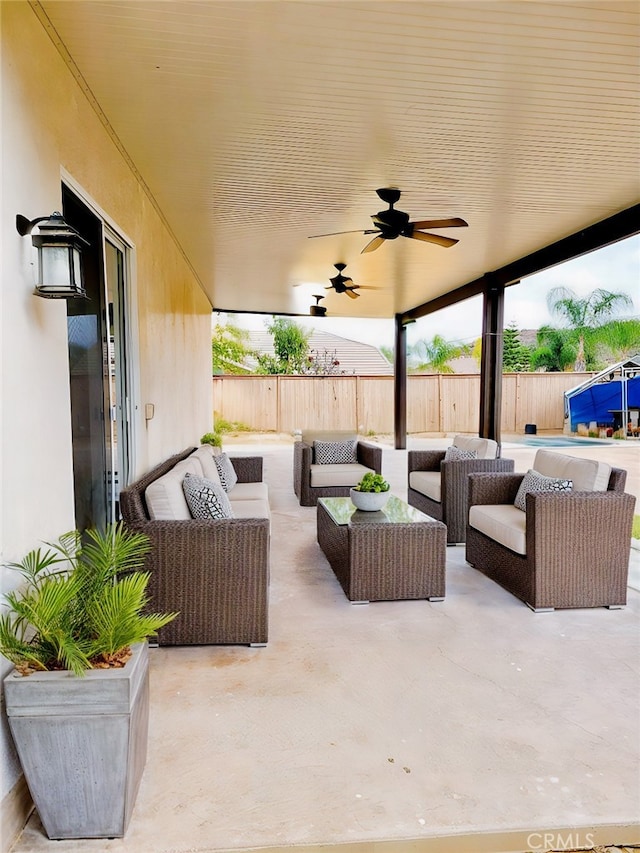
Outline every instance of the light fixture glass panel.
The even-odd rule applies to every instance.
[[[80,250],[75,246],[72,251],[73,253],[73,282],[77,288],[81,288],[83,282],[82,278],[81,265],[81,254]]]
[[[41,284],[47,287],[56,287],[58,286],[68,288],[70,283],[69,256],[67,247],[53,246],[43,246],[40,251],[40,280]]]

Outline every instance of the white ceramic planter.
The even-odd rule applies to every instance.
[[[68,671],[37,672],[25,677],[13,672],[4,679],[6,711],[27,784],[46,833],[50,839],[123,837],[130,819],[146,759],[149,709],[148,646],[146,642],[133,646],[133,655],[122,669],[89,670],[84,677],[76,677]]]
[[[386,504],[391,491],[383,492],[362,492],[352,488],[350,491],[350,499],[357,509],[364,511],[380,511]]]

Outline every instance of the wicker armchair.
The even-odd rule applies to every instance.
[[[381,474],[382,462],[382,449],[365,442],[357,442],[357,459],[359,466],[363,466],[361,470],[347,478],[344,484],[336,484],[324,486],[312,486],[313,445],[303,440],[294,442],[293,465],[293,487],[301,506],[315,506],[319,497],[349,497],[350,488],[358,483],[367,468]],[[328,469],[333,466],[320,466]]]
[[[607,491],[555,492],[550,491],[526,494],[526,514],[525,518],[526,554],[517,553],[469,524],[466,537],[466,561],[526,603],[534,612],[558,608],[599,607],[619,608],[626,604],[630,541],[635,499],[632,495],[625,493],[626,471],[612,468]],[[524,474],[472,474],[469,478],[469,510],[475,505],[503,506],[509,514]]]
[[[144,497],[146,487],[192,453],[192,447],[162,463],[120,493],[120,506],[123,520],[129,528],[145,533],[151,538],[152,547],[145,566],[152,573],[148,589],[150,610],[162,612],[180,611],[178,617],[158,632],[159,645],[224,644],[265,645],[268,637],[269,543],[269,520],[265,518],[233,518],[221,520],[150,520]],[[262,457],[230,457],[240,482],[259,482],[262,478]]]
[[[408,452],[408,503],[428,515],[444,523],[447,528],[447,544],[464,543],[466,535],[468,500],[468,479],[470,474],[482,472],[513,472],[515,460],[499,458],[485,458],[465,459],[444,462],[445,451],[420,450]],[[427,489],[431,494],[425,494],[419,484],[420,478],[411,476],[415,472],[430,472],[428,479],[437,487]]]

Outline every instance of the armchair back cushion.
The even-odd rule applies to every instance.
[[[301,433],[301,440],[305,443],[313,447],[314,441],[333,442],[343,442],[357,439],[357,434],[351,431],[337,430],[307,430]]]
[[[573,480],[573,491],[607,491],[611,472],[611,465],[591,459],[583,459],[545,450],[538,450],[534,459],[533,468],[538,473],[549,477]]]
[[[462,450],[475,451],[477,459],[493,459],[497,458],[498,448],[497,442],[493,440],[477,437],[462,435],[455,435],[453,441],[453,446]]]

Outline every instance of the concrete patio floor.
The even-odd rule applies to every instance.
[[[124,840],[47,841],[35,813],[13,849],[14,853],[50,851],[170,853],[305,849],[309,853],[332,850],[361,853],[525,851],[567,849],[570,832],[573,847],[640,843],[639,621],[640,593],[631,588],[625,610],[593,609],[534,614],[521,602],[465,563],[463,546],[447,548],[447,593],[444,601],[383,602],[354,607],[347,601],[315,539],[315,509],[299,507],[291,486],[292,445],[265,441],[260,445],[272,504],[270,638],[267,648],[225,647],[152,648],[149,755],[133,817]],[[629,490],[637,495],[640,446],[620,441],[610,446],[557,449],[575,455],[597,455],[631,471]],[[383,468],[395,494],[406,498],[406,453],[385,446]],[[527,470],[537,449],[504,442],[503,455],[516,459],[516,470]],[[447,446],[449,439],[410,439],[410,446]],[[226,448],[232,453],[258,452],[249,440]]]

